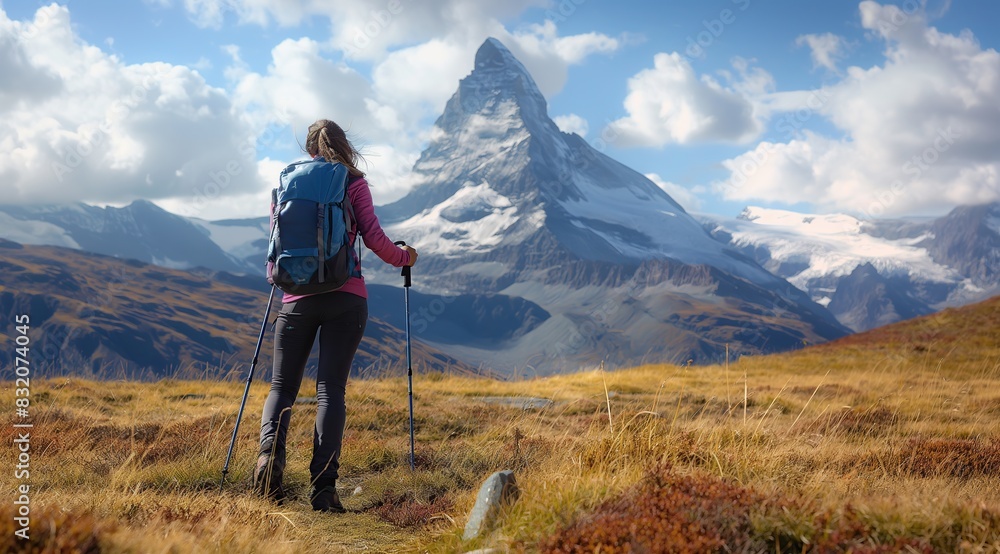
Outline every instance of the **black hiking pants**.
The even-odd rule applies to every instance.
[[[354,357],[363,336],[368,316],[367,299],[350,293],[334,291],[303,298],[297,301],[283,304],[276,321],[274,347],[274,362],[270,393],[265,403],[262,416],[260,455],[268,454],[279,476],[283,472],[286,456],[286,438],[293,404],[300,388],[304,370],[319,330],[319,357],[317,375],[317,413],[314,432],[313,454],[310,469],[313,486],[321,487],[330,484],[338,477],[339,459],[346,418],[345,395],[347,382]]]

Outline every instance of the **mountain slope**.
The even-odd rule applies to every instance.
[[[44,375],[171,374],[181,368],[191,374],[213,376],[222,371],[244,371],[250,360],[264,314],[267,295],[225,281],[233,279],[224,275],[196,274],[57,247],[26,246],[0,240],[0,315],[4,322],[0,335],[12,336],[14,315],[29,314],[32,337],[32,364]],[[373,316],[355,361],[356,370],[376,365],[381,369],[404,366],[405,344],[403,332]],[[469,371],[468,366],[419,342],[413,342],[414,368]],[[272,333],[266,333],[258,368],[265,373],[270,368]],[[12,349],[0,353],[0,363],[11,362]]]
[[[930,226],[931,238],[926,239],[922,244],[936,261],[953,268],[976,285],[983,287],[996,284],[1000,279],[1000,201],[989,204],[974,206],[962,206],[954,209],[948,215],[933,222]]]
[[[995,376],[1000,360],[1000,343],[997,339],[1000,328],[1000,294],[982,301],[942,310],[938,312],[855,334],[792,354],[793,358],[799,355],[834,360],[839,364],[861,359],[872,365],[889,361],[893,364],[917,360],[938,375],[956,376],[963,371],[977,378]]]

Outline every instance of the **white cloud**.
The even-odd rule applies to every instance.
[[[319,118],[326,118],[336,121],[344,128],[353,144],[361,150],[366,162],[360,168],[367,172],[377,202],[384,203],[399,197],[409,189],[408,174],[419,153],[421,136],[413,130],[424,111],[412,112],[402,108],[408,105],[416,106],[420,100],[409,98],[410,104],[377,100],[380,94],[368,79],[344,63],[332,61],[321,54],[322,45],[310,39],[285,40],[272,50],[272,60],[265,74],[250,71],[239,61],[238,52],[233,51],[234,64],[229,74],[237,80],[233,96],[234,103],[258,129],[270,126],[280,129],[288,128],[288,136],[279,138],[286,148],[297,148],[295,141],[304,145],[307,126]]]
[[[732,175],[716,187],[728,200],[760,200],[785,203],[810,202],[819,210],[854,212],[873,216],[915,213],[939,213],[956,205],[1000,201],[1000,103],[1000,54],[992,49],[983,49],[971,33],[947,34],[929,26],[923,12],[906,13],[898,7],[867,1],[860,4],[861,25],[886,43],[885,64],[867,69],[851,66],[842,80],[811,95],[799,94],[797,99],[819,98],[805,113],[822,115],[843,131],[844,139],[833,139],[813,133],[798,133],[786,143],[762,143],[753,150],[724,162]]]
[[[583,118],[576,114],[568,114],[553,117],[553,119],[559,129],[566,133],[576,133],[582,137],[586,136],[589,130],[589,123]]]
[[[554,22],[548,20],[543,24],[530,26],[526,29],[511,34],[501,27],[494,30],[496,38],[503,42],[530,72],[543,95],[550,96],[560,91],[566,82],[569,66],[579,64],[592,54],[599,53],[612,53],[623,45],[620,40],[598,33],[589,33],[560,37]],[[476,48],[486,37],[484,36],[477,40]]]
[[[457,89],[458,81],[472,70],[476,45],[464,44],[446,38],[433,40],[395,51],[373,68],[372,75],[374,92],[380,104],[392,106],[418,121],[431,115],[440,113],[448,99]]]
[[[298,40],[286,39],[272,49],[272,58],[265,75],[250,71],[238,63],[230,72],[238,81],[232,94],[234,103],[240,110],[249,113],[258,127],[275,123],[291,125],[294,130],[303,129],[317,119],[325,117],[337,121],[347,130],[355,128],[368,129],[378,128],[364,100],[372,95],[372,86],[366,78],[342,62],[334,62],[321,55],[320,44],[311,39],[303,38]]]
[[[156,201],[157,205],[169,212],[185,216],[202,218],[210,220],[251,217],[263,217],[268,215],[269,203],[269,190],[277,184],[278,176],[283,168],[292,160],[286,161],[273,160],[265,157],[256,164],[256,178],[261,182],[268,184],[267,192],[255,191],[233,194],[225,196],[206,196],[195,204],[184,198],[172,198]]]
[[[272,22],[282,26],[296,25],[312,17],[326,18],[330,25],[330,45],[344,52],[350,59],[379,60],[394,46],[419,43],[446,36],[477,35],[484,25],[518,15],[528,7],[548,5],[548,0],[514,0],[503,2],[481,2],[474,0],[426,0],[419,2],[404,0],[389,0],[350,2],[319,0],[183,0],[184,8],[195,23],[201,26],[219,28],[224,22],[226,14],[230,14],[239,23],[265,26]]]
[[[739,91],[726,88],[709,76],[698,77],[687,60],[677,53],[659,53],[654,58],[654,68],[643,70],[630,79],[628,85],[629,93],[623,103],[629,115],[614,122],[612,126],[617,133],[619,144],[623,146],[660,146],[670,143],[686,143],[710,141],[723,142],[741,142],[753,139],[760,131],[762,124],[755,118],[753,101]]]
[[[675,183],[665,181],[657,173],[648,173],[644,175],[665,192],[679,204],[688,212],[701,210],[702,206],[702,202],[698,195],[700,193],[705,192],[703,187],[698,186],[690,189]]]
[[[37,10],[32,21],[13,21],[0,9],[0,65],[5,77],[0,89],[0,180],[5,187],[4,203],[57,203],[73,201],[124,202],[138,198],[188,197],[193,204],[208,197],[258,191],[253,130],[236,115],[225,92],[207,85],[200,75],[186,67],[155,63],[129,65],[75,35],[68,8],[54,4]]]
[[[834,72],[838,71],[837,64],[838,60],[843,56],[845,45],[843,38],[832,33],[825,33],[823,34],[811,34],[799,36],[796,40],[796,44],[800,46],[807,45],[810,49],[813,62],[814,68],[824,67]]]
[[[501,21],[545,1],[524,0],[486,5],[468,0],[433,0],[421,3],[336,3],[313,0],[145,0],[156,7],[181,6],[200,26],[219,27],[232,21],[245,24],[290,26],[315,17],[330,21],[330,39],[285,40],[272,49],[271,64],[263,71],[243,63],[237,45],[222,46],[233,62],[224,71],[230,91],[210,87],[193,68],[161,63],[129,65],[98,47],[86,44],[72,30],[69,9],[54,5],[37,11],[35,24],[10,21],[0,9],[0,39],[0,67],[5,78],[0,93],[0,177],[14,189],[5,202],[82,201],[121,204],[140,197],[179,207],[189,203],[210,211],[216,207],[242,205],[237,198],[269,189],[273,179],[258,174],[255,147],[263,136],[278,130],[286,151],[294,151],[296,139],[303,142],[306,125],[323,116],[340,122],[367,155],[373,190],[381,203],[395,199],[411,187],[409,172],[427,138],[426,130],[456,89],[459,80],[472,70],[475,51],[489,35],[502,39],[536,77],[543,92],[552,95],[564,86],[569,67],[594,54],[617,50],[618,40],[596,33],[560,37],[552,22],[508,32]],[[370,78],[351,66],[358,60],[371,64]],[[363,49],[352,43],[358,31],[368,40]],[[61,182],[50,167],[60,164]]]

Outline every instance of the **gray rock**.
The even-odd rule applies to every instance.
[[[530,397],[495,397],[480,397],[479,400],[486,403],[504,405],[519,408],[526,411],[547,408],[552,406],[555,403],[550,399]]]
[[[470,540],[477,537],[493,525],[502,508],[511,504],[517,499],[519,493],[513,472],[509,470],[493,473],[485,480],[480,490],[475,504],[470,513],[463,537],[464,540]]]

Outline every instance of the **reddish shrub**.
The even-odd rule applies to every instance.
[[[102,552],[101,537],[115,529],[113,524],[99,521],[89,514],[67,513],[50,506],[40,508],[33,506],[30,515],[30,527],[28,541],[13,534],[20,528],[15,522],[15,506],[8,504],[0,508],[0,552],[18,553],[85,554],[98,554]]]
[[[786,552],[881,554],[905,552],[930,554],[933,550],[927,542],[913,538],[889,536],[868,522],[849,506],[842,510],[813,514],[813,508],[781,496],[766,497],[759,493],[709,476],[684,476],[676,474],[668,467],[660,467],[631,491],[598,507],[593,513],[583,517],[541,542],[537,549],[547,553],[621,553],[768,552]],[[784,524],[765,532],[758,532],[751,521],[751,510],[772,521],[783,521],[786,516],[801,517],[810,522],[810,531],[788,529]]]
[[[749,510],[763,500],[754,492],[710,477],[678,475],[666,466],[655,471],[633,491],[603,504],[592,514],[583,518],[539,544],[541,552],[561,553],[620,552],[674,553],[716,551],[727,545],[746,543],[751,531]]]
[[[422,502],[413,498],[410,493],[396,494],[387,491],[375,508],[375,513],[382,519],[399,527],[417,528],[428,524],[431,517],[449,510],[452,506],[451,500],[446,496],[430,498],[428,502]]]

